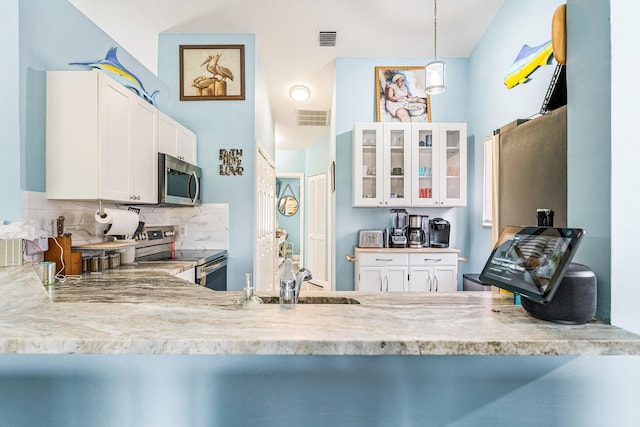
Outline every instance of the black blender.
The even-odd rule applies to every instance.
[[[390,235],[390,247],[395,248],[406,248],[408,244],[407,233],[407,226],[408,212],[404,209],[391,209],[392,223],[392,227]]]

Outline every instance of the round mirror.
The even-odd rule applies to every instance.
[[[298,210],[298,206],[299,206],[298,202],[296,198],[292,196],[284,196],[279,199],[278,208],[280,213],[285,216],[291,216],[295,214]]]

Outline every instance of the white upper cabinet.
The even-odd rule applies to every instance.
[[[466,205],[466,179],[467,171],[466,148],[466,124],[462,123],[356,123],[354,127],[353,144],[353,206],[358,207],[446,207]]]
[[[467,202],[467,175],[466,124],[460,123],[417,123],[412,125],[412,197],[411,206],[427,206],[440,207],[465,206]]]
[[[158,152],[165,153],[193,164],[197,164],[197,135],[164,113],[159,112],[158,147]]]
[[[395,123],[356,123],[354,128],[353,155],[353,176],[354,184],[353,205],[361,207],[384,207],[407,206],[410,202],[411,179],[409,173],[411,162],[411,127],[405,124]]]
[[[101,199],[129,203],[157,203],[157,154],[158,110],[134,93],[100,71],[52,71],[47,73],[46,180],[47,198],[54,199],[94,200]]]

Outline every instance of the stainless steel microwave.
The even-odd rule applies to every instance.
[[[158,204],[162,206],[196,206],[201,204],[201,189],[202,169],[195,165],[164,153],[158,153]]]

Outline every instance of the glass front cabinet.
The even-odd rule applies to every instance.
[[[440,207],[465,206],[467,197],[466,192],[467,183],[466,142],[466,124],[460,123],[425,123],[412,125],[412,195],[411,206],[429,206]]]
[[[411,128],[400,123],[356,123],[354,128],[353,187],[353,205],[361,207],[383,207],[406,206],[411,203]]]
[[[354,127],[353,144],[353,207],[407,207],[416,206],[437,207],[466,206],[466,124],[452,123],[356,123]]]

